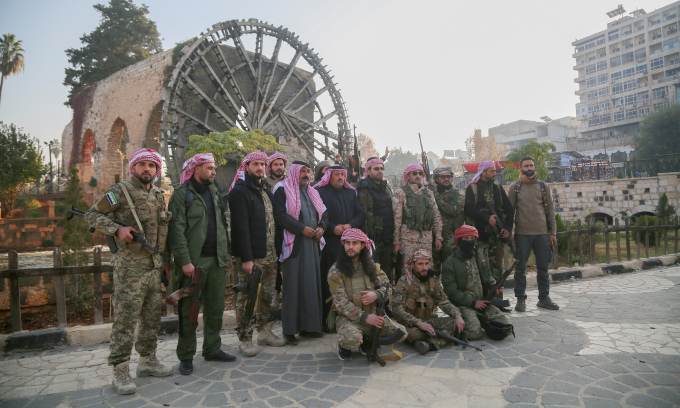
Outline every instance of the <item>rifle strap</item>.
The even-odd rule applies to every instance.
[[[388,361],[397,361],[402,359],[402,354],[400,351],[396,350],[393,348],[393,344],[391,344],[390,347],[391,350],[395,355],[380,356],[381,359]]]
[[[143,237],[145,235],[144,233],[143,226],[139,219],[138,215],[137,215],[134,202],[131,198],[126,185],[124,181],[123,183],[120,183],[123,192],[129,205],[130,205],[131,211],[136,222],[139,228],[139,231]]]

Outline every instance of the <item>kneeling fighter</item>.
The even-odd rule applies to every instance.
[[[339,254],[336,262],[329,271],[328,276],[329,285],[333,300],[332,310],[338,314],[334,325],[338,334],[339,352],[339,360],[348,361],[352,359],[352,349],[360,347],[364,341],[364,336],[370,336],[372,326],[382,329],[381,336],[388,336],[394,333],[399,329],[406,333],[405,328],[387,317],[383,317],[375,315],[377,300],[385,298],[390,299],[392,290],[386,275],[372,260],[370,247],[374,244],[361,230],[352,228],[344,231],[341,237],[343,247]],[[407,336],[406,334],[398,341],[403,341]]]
[[[422,249],[413,253],[406,262],[405,273],[399,280],[393,293],[392,306],[396,320],[407,328],[408,337],[406,341],[414,344],[417,351],[422,355],[439,349],[446,344],[447,340],[435,336],[435,329],[440,330],[450,336],[454,336],[454,332],[460,334],[466,326],[460,310],[450,302],[443,289],[439,278],[430,267],[431,254],[426,250]],[[436,311],[437,307],[452,317],[437,317]]]

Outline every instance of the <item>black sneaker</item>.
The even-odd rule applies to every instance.
[[[525,312],[526,310],[526,298],[522,297],[518,297],[517,300],[514,310],[518,312]]]
[[[537,304],[537,307],[544,308],[551,310],[559,310],[559,305],[558,305],[551,300],[549,296],[547,296],[543,298],[539,298],[539,300]]]
[[[186,360],[182,360],[179,365],[179,370],[180,374],[185,375],[190,375],[193,371],[193,363],[192,359],[188,359]]]
[[[210,357],[206,357],[204,360],[209,361],[233,362],[237,359],[236,357],[221,350],[219,350],[216,354]]]
[[[351,361],[352,359],[352,351],[347,349],[345,349],[340,346],[338,346],[338,356],[341,361]]]

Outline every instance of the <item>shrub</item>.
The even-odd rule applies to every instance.
[[[654,231],[645,231],[640,233],[640,243],[643,247],[645,244],[645,238],[649,233],[649,246],[651,247],[655,245],[656,241],[655,242],[656,235]],[[646,215],[639,217],[639,226],[645,226],[645,220],[648,220],[648,226],[652,226],[656,224],[656,217],[649,215]]]
[[[55,245],[54,241],[50,239],[43,239],[41,243],[41,247],[45,248],[50,247],[54,247]]]
[[[94,188],[95,187],[97,186],[97,179],[93,176],[92,176],[88,184],[89,186]]]
[[[39,218],[43,217],[42,211],[39,209],[33,209],[26,214],[27,218]]]
[[[15,207],[19,209],[23,209],[29,211],[38,209],[42,207],[41,203],[33,197],[23,196],[19,196],[15,201]]]

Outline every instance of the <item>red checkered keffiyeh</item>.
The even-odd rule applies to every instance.
[[[245,156],[237,172],[231,185],[229,189],[230,192],[237,180],[242,179],[240,180],[245,180],[246,167],[248,163],[252,161],[259,160],[263,161],[266,163],[268,158],[266,154],[262,152],[256,151],[257,152],[252,152]]]
[[[404,272],[408,282],[410,284],[412,283],[413,275],[413,263],[418,260],[425,259],[431,260],[431,256],[429,252],[424,249],[420,249],[420,250],[413,252],[405,262],[404,267]]]
[[[160,154],[156,151],[152,149],[144,148],[146,149],[141,149],[134,153],[131,158],[129,164],[129,170],[130,176],[134,176],[134,168],[137,163],[141,161],[150,161],[156,163],[156,173],[153,182],[157,181],[161,175],[162,169],[162,159]]]
[[[284,168],[287,167],[288,161],[284,155],[278,152],[268,157],[266,161],[266,172],[267,174],[271,174],[271,165],[275,160],[282,159],[284,162]]]
[[[214,156],[210,153],[200,153],[186,160],[183,166],[183,172],[181,176],[180,183],[181,184],[187,183],[194,173],[195,167],[201,164],[208,163],[215,163]]]
[[[421,164],[419,163],[415,163],[406,167],[404,171],[403,176],[404,185],[408,185],[408,176],[411,172],[419,170],[424,172],[424,170]],[[423,176],[423,183],[427,186],[427,182]]]
[[[363,177],[365,179],[369,177],[369,170],[373,165],[378,164],[383,164],[384,166],[384,161],[379,158],[375,158],[366,162],[365,167],[365,169]]]
[[[454,234],[455,245],[458,246],[459,239],[464,237],[473,236],[477,239],[478,238],[479,238],[478,230],[474,227],[467,225],[463,225],[456,230]]]
[[[348,240],[355,240],[364,242],[370,253],[372,254],[372,250],[375,246],[374,241],[371,240],[364,232],[359,229],[355,228],[351,228],[344,231],[341,237],[341,242]]]
[[[330,183],[331,174],[336,171],[343,172],[345,180],[344,181],[344,187],[355,191],[355,194],[358,194],[355,188],[347,182],[347,170],[343,168],[342,169],[336,168],[334,169],[332,165],[327,171],[321,180],[316,184],[315,184],[313,188],[317,189]]]
[[[483,161],[478,167],[478,171],[475,176],[468,184],[469,185],[477,182],[480,178],[483,171],[489,168],[495,168],[495,162],[491,160],[487,160],[489,161]]]
[[[286,213],[298,220],[301,209],[299,177],[300,171],[303,167],[310,168],[300,164],[293,164],[290,168],[288,178],[276,185],[274,189],[274,194],[279,188],[283,188],[286,196]],[[307,192],[317,212],[320,221],[326,208],[318,192],[308,184],[307,187]],[[282,262],[291,255],[295,238],[294,234],[284,229],[284,240],[282,248],[282,252],[279,259]],[[320,243],[321,250],[325,245],[325,240],[322,236]]]

